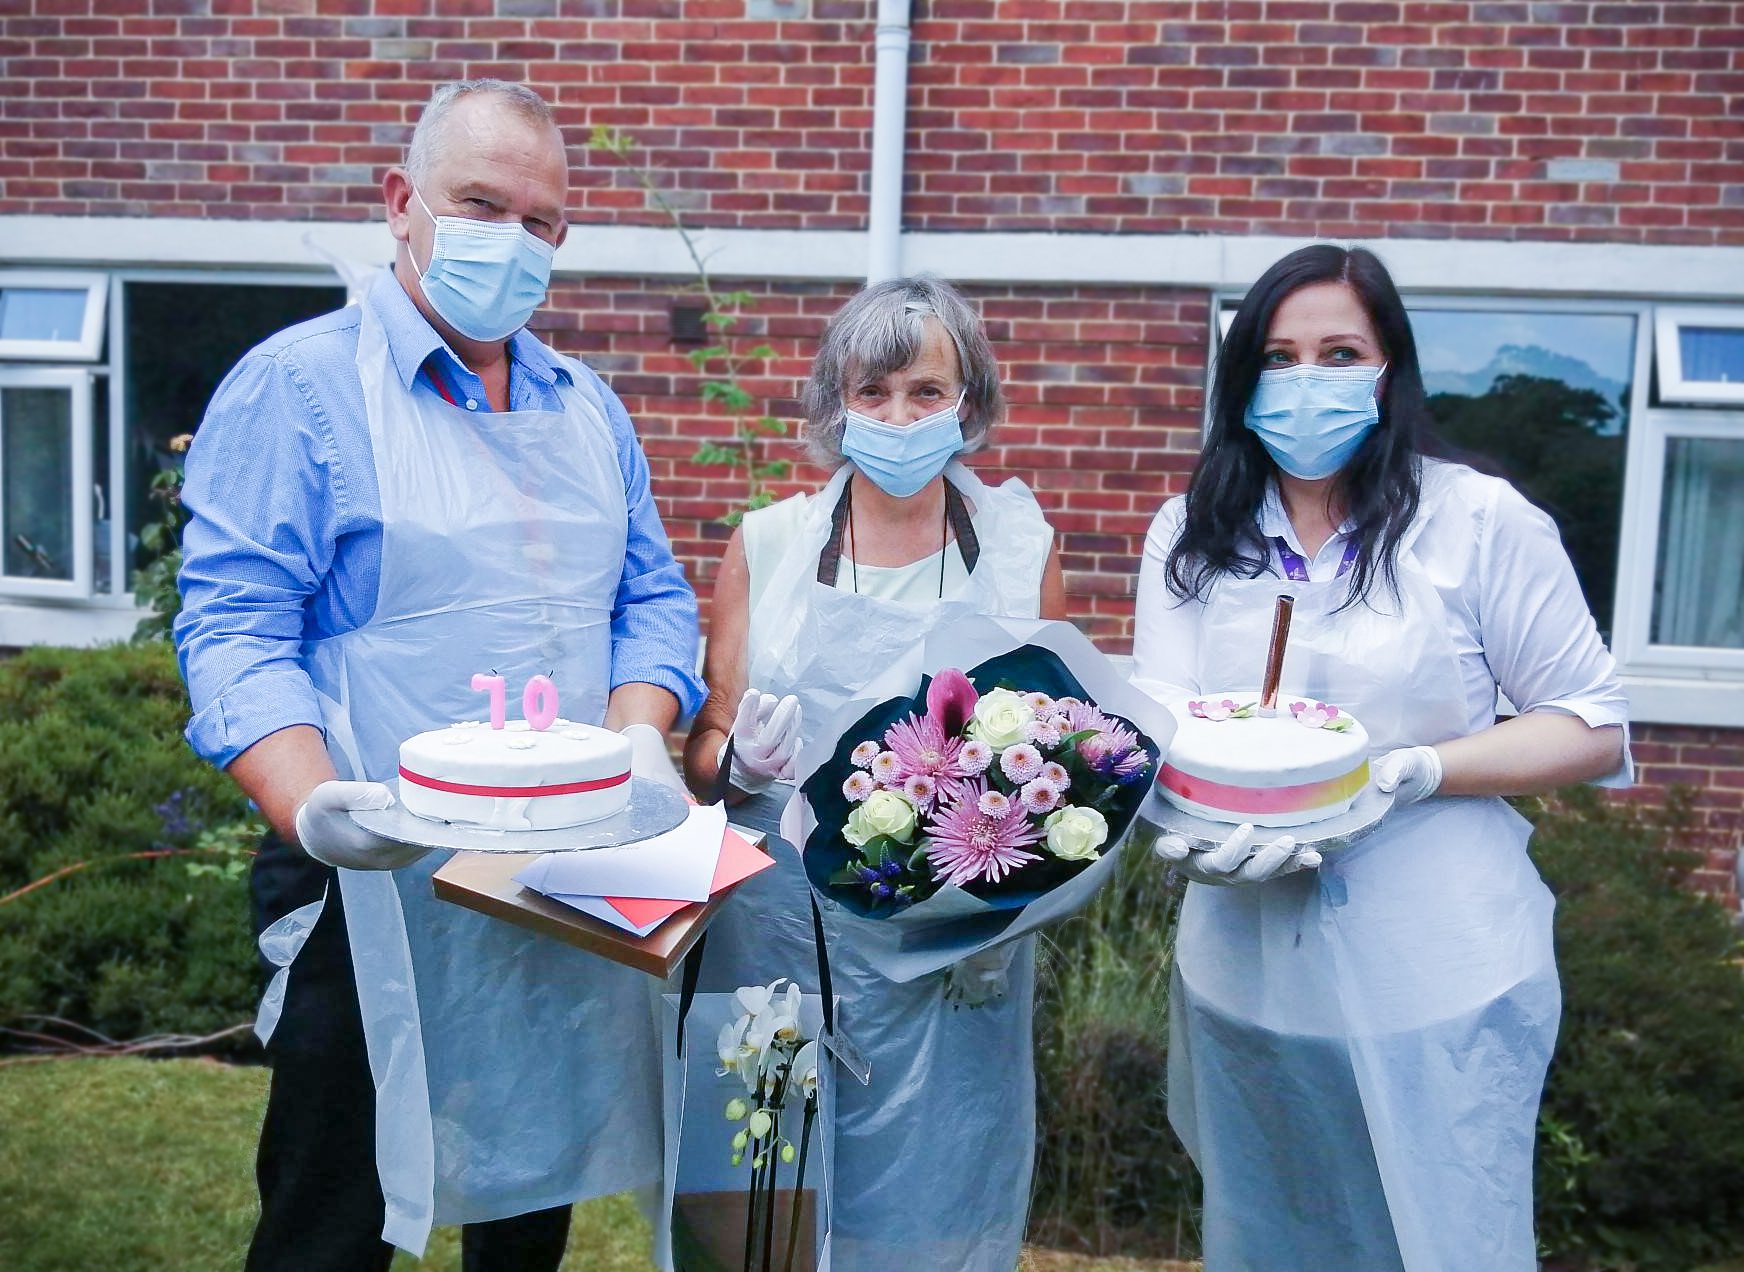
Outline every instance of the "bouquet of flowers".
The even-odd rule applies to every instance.
[[[1070,624],[978,617],[929,635],[920,663],[933,671],[903,696],[851,702],[801,756],[802,782],[784,817],[783,834],[799,844],[813,892],[832,911],[832,928],[877,962],[880,973],[899,983],[951,967],[1066,916],[1085,904],[1106,879],[1145,799],[1173,725],[1168,713],[1136,690]]]
[[[832,891],[865,894],[867,913],[906,907],[933,896],[942,886],[955,886],[995,904],[1004,898],[1027,897],[1098,859],[1125,787],[1143,792],[1157,758],[1134,727],[1075,696],[1054,697],[1038,689],[999,685],[982,694],[963,670],[947,667],[929,680],[923,713],[909,712],[874,739],[860,740],[849,752],[853,770],[841,783],[842,795],[853,807],[838,831],[853,851],[847,863],[828,878]]]

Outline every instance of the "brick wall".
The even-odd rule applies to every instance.
[[[1280,232],[1342,236],[1456,236],[1684,243],[1744,243],[1744,4],[1294,0],[1168,3],[1139,0],[934,0],[918,6],[909,103],[910,226],[937,229]],[[629,129],[674,200],[699,223],[834,228],[863,224],[871,105],[873,0],[809,0],[810,21],[747,21],[742,0],[0,0],[0,212],[364,219],[374,215],[380,167],[395,161],[431,83],[473,73],[528,80],[549,95],[576,143],[597,123]],[[582,220],[653,220],[642,191],[578,145],[575,206]]]

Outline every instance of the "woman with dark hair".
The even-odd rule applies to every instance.
[[[1258,684],[1278,594],[1296,599],[1282,692],[1336,704],[1362,722],[1373,743],[1373,782],[1394,801],[1376,833],[1322,859],[1285,836],[1259,845],[1244,825],[1220,848],[1199,851],[1168,837],[1158,847],[1191,881],[1182,915],[1172,991],[1170,1117],[1203,1173],[1206,1272],[1259,1268],[1503,1272],[1535,1268],[1531,1186],[1536,1110],[1561,1011],[1551,940],[1552,900],[1525,852],[1530,826],[1501,800],[1575,781],[1627,782],[1626,701],[1552,522],[1504,482],[1428,456],[1428,415],[1412,330],[1393,282],[1371,252],[1319,244],[1293,253],[1270,268],[1243,299],[1217,362],[1209,438],[1186,495],[1165,505],[1147,537],[1136,600],[1135,681],[1162,700]],[[1498,685],[1520,714],[1496,723]]]

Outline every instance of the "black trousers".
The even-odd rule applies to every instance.
[[[320,919],[294,962],[280,1020],[267,1050],[273,1073],[257,1159],[261,1214],[246,1258],[248,1272],[386,1272],[394,1249],[380,1239],[385,1209],[375,1161],[374,1093],[336,874],[268,833],[252,868],[250,892],[256,933],[292,910],[328,894]],[[462,1267],[469,1272],[542,1272],[559,1268],[567,1239],[571,1207],[560,1207],[462,1228]]]

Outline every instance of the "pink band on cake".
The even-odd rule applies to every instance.
[[[1168,790],[1191,802],[1234,812],[1262,814],[1301,812],[1340,802],[1356,794],[1366,782],[1366,765],[1361,765],[1344,776],[1315,783],[1266,789],[1235,786],[1206,780],[1165,764],[1159,773],[1158,782]]]
[[[609,788],[628,782],[632,776],[628,771],[611,777],[571,783],[526,787],[490,786],[459,783],[435,778],[413,772],[402,765],[398,771],[402,779],[430,789],[458,794],[502,798],[528,798],[585,793]]]

